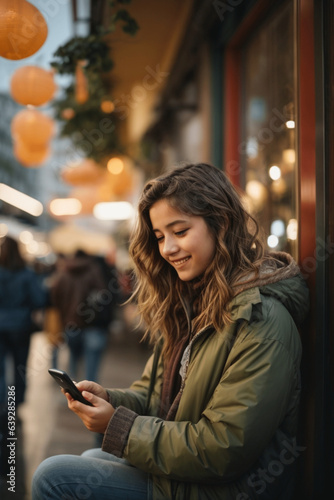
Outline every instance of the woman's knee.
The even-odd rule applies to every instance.
[[[122,499],[127,497],[136,498],[147,498],[148,478],[147,474],[142,472],[130,465],[124,460],[98,450],[88,450],[83,456],[61,455],[51,457],[43,461],[37,469],[34,475],[32,487],[32,500],[52,500],[82,498],[88,499],[95,498],[100,500],[109,498]],[[91,456],[99,451],[101,456]]]
[[[48,499],[52,500],[57,498],[56,488],[62,481],[66,481],[66,476],[69,476],[74,461],[80,457],[69,455],[57,455],[46,459],[39,465],[34,474],[32,482],[32,500],[43,500]]]

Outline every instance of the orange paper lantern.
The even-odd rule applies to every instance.
[[[0,5],[0,56],[12,60],[20,60],[30,56],[37,52],[43,45],[47,37],[48,30],[46,22],[40,11],[34,6],[25,0],[1,0]]]
[[[30,149],[43,147],[52,137],[55,131],[54,123],[52,119],[36,110],[30,109],[26,109],[19,112],[13,119],[11,125],[12,134],[14,139],[24,143]]]
[[[62,180],[73,186],[81,185],[94,184],[102,180],[104,174],[104,170],[97,165],[93,160],[89,159],[84,159],[79,163],[72,166],[68,166],[64,168],[61,174]]]
[[[103,182],[97,187],[98,201],[101,202],[105,202],[116,201],[118,198],[116,194],[113,190],[111,185],[109,183]]]
[[[123,196],[128,194],[132,191],[134,183],[133,180],[133,169],[127,159],[122,157],[120,158],[113,158],[109,160],[107,165],[108,171],[105,175],[104,184],[109,187],[111,193],[117,196]]]
[[[70,192],[69,197],[78,199],[81,204],[81,208],[80,215],[85,215],[93,213],[94,206],[100,201],[99,194],[96,186],[79,186]]]
[[[40,106],[46,103],[52,99],[55,93],[57,88],[54,81],[53,73],[51,72],[36,66],[25,66],[16,70],[11,79],[10,86],[10,91],[13,99],[20,104],[27,105]]]
[[[46,161],[50,155],[50,146],[46,145],[38,149],[29,149],[26,144],[20,141],[16,141],[14,144],[14,150],[13,150],[15,158],[24,166],[29,167],[38,167],[42,165]]]

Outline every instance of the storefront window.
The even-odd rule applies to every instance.
[[[264,230],[268,246],[273,250],[282,250],[290,252],[296,257],[298,228],[297,199],[296,100],[295,70],[296,66],[295,45],[294,2],[290,2],[271,16],[245,44],[242,54],[242,77],[243,93],[242,122],[244,127],[240,148],[244,177],[243,181],[249,210],[256,216]]]

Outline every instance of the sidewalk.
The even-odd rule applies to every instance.
[[[31,500],[31,480],[34,472],[41,461],[50,456],[63,453],[80,454],[85,450],[94,446],[94,435],[85,428],[80,419],[67,408],[67,402],[56,383],[46,371],[51,365],[51,351],[46,336],[43,332],[33,334],[28,364],[28,385],[25,402],[19,410],[20,423],[16,423],[15,493],[8,491],[9,484],[3,485],[0,493],[1,500]],[[111,336],[108,348],[102,363],[99,382],[105,387],[126,387],[134,380],[139,377],[150,354],[150,350],[145,345],[139,344],[137,335],[129,333]],[[68,349],[64,347],[59,350],[58,368],[67,370]]]

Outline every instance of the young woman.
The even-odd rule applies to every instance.
[[[49,458],[40,465],[35,475],[33,489],[33,500],[82,498],[97,499],[130,499],[227,500],[292,498],[294,465],[302,449],[296,441],[298,404],[300,391],[299,367],[301,355],[301,344],[296,325],[302,321],[307,311],[308,293],[296,263],[286,253],[266,254],[259,238],[257,224],[245,210],[234,188],[221,171],[207,164],[195,164],[179,168],[150,182],[145,186],[139,205],[138,223],[133,235],[130,250],[138,283],[134,297],[155,349],[140,379],[127,390],[105,389],[89,380],[78,383],[78,387],[93,406],[89,407],[67,396],[69,408],[79,416],[89,430],[104,433],[103,450],[91,450],[80,456],[60,456]]]

